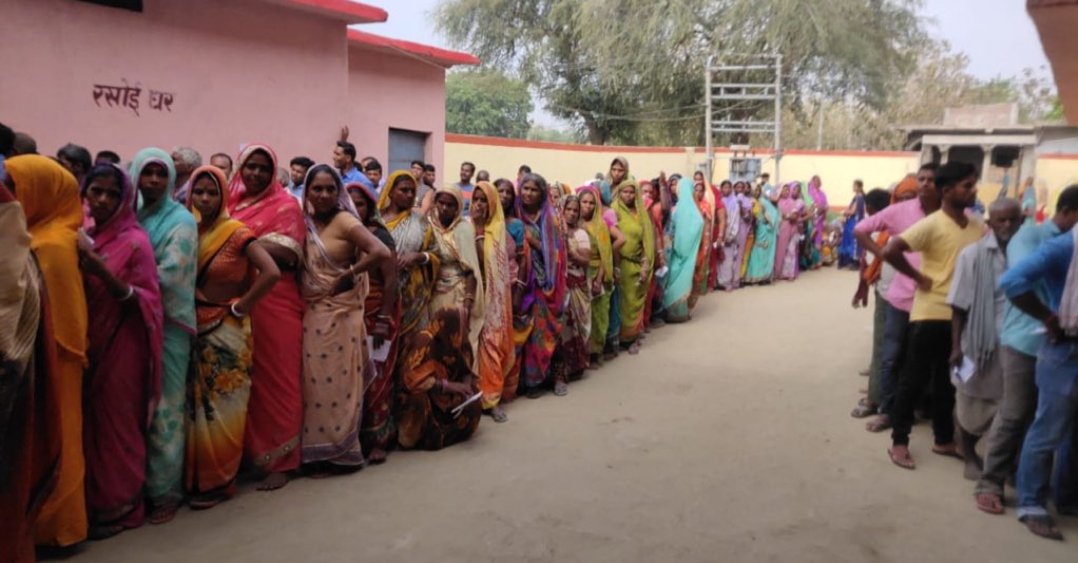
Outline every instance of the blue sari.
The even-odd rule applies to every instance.
[[[761,210],[755,225],[754,240],[745,277],[745,283],[763,283],[772,281],[777,250],[776,246],[779,229],[781,225],[781,215],[776,205],[768,197],[762,197],[758,198]]]
[[[141,173],[146,166],[157,163],[168,170],[168,183],[165,194],[156,202],[147,205],[139,193],[137,216],[153,247],[165,317],[162,383],[160,400],[154,413],[148,437],[146,492],[152,508],[177,506],[182,499],[185,443],[184,420],[188,366],[196,324],[194,295],[196,282],[198,239],[197,224],[191,213],[173,198],[176,174],[174,164],[168,153],[156,148],[146,148],[136,154],[130,168],[131,180],[138,186]]]
[[[704,228],[704,221],[693,197],[693,180],[683,177],[678,183],[678,203],[673,212],[670,223],[673,230],[673,236],[668,263],[669,271],[664,281],[663,303],[667,320],[678,322],[688,320],[693,303],[692,296],[694,276]]]
[[[864,195],[856,194],[851,204],[855,209],[855,213],[846,219],[844,226],[838,254],[838,268],[854,267],[858,266],[860,258],[860,249],[854,236],[854,229],[858,223],[864,218],[865,210]]]

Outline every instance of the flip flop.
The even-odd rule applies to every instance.
[[[1027,516],[1020,519],[1033,534],[1048,539],[1059,541],[1064,539],[1062,533],[1060,532],[1051,516],[1047,515],[1039,515],[1037,516]]]
[[[953,444],[949,447],[942,447],[938,445],[934,445],[931,451],[935,454],[946,457],[950,457],[961,460],[965,459]]]
[[[989,514],[998,515],[1004,514],[1005,511],[1003,505],[1001,496],[991,493],[980,493],[975,496],[976,507],[981,511]]]
[[[896,457],[892,449],[888,449],[888,454],[893,464],[904,469],[910,470],[914,470],[916,466],[912,456],[907,456],[907,458],[903,460]]]
[[[880,414],[875,418],[867,423],[866,424],[866,430],[873,433],[877,433],[885,431],[891,428],[892,424],[889,416],[885,414]]]
[[[854,418],[864,418],[876,414],[878,411],[877,407],[868,403],[866,399],[862,399],[855,408],[851,411],[850,416]]]

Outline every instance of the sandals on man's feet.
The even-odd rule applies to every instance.
[[[1005,513],[1001,496],[991,493],[980,493],[974,496],[977,508],[983,512],[995,515],[1000,515]]]
[[[1020,519],[1032,533],[1043,538],[1061,541],[1064,539],[1062,534],[1057,527],[1053,517],[1046,515],[1026,516]]]

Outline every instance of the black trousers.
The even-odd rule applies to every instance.
[[[953,413],[955,402],[955,390],[950,380],[949,358],[951,353],[951,323],[947,321],[911,321],[908,327],[906,353],[899,376],[892,414],[892,440],[895,445],[908,445],[915,409],[922,392],[930,382],[932,395],[931,408],[935,441],[937,445],[950,444],[954,439],[954,426]]]

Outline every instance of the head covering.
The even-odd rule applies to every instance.
[[[429,211],[428,215],[432,224],[436,230],[451,231],[463,220],[464,199],[462,191],[454,185],[438,187],[435,191],[435,201],[439,195],[448,194],[452,196],[458,202],[456,214],[448,226],[443,227],[441,219],[439,215],[437,205],[433,205]]]
[[[166,200],[172,200],[175,188],[176,174],[175,165],[170,155],[160,148],[151,147],[140,150],[134,157],[131,163],[129,172],[132,183],[137,187],[141,175],[146,166],[153,164],[160,164],[166,169],[168,177],[165,193],[160,200],[149,206],[144,202],[141,193],[137,194],[138,204],[138,215],[140,222],[146,217],[157,213],[161,208],[166,206]]]
[[[134,187],[128,175],[118,166],[107,162],[95,166],[86,176],[80,189],[81,196],[85,198],[89,187],[91,178],[95,179],[111,173],[119,180],[120,197],[118,206],[114,213],[103,224],[95,225],[88,215],[85,221],[86,230],[94,240],[94,249],[100,252],[101,248],[106,247],[116,238],[123,235],[128,230],[138,225],[135,208],[137,198]]]
[[[58,345],[69,353],[81,358],[85,354],[87,343],[88,314],[81,272],[78,266],[76,234],[84,219],[77,181],[73,175],[52,159],[39,155],[20,155],[5,160],[6,173],[15,183],[15,198],[21,204],[31,238],[30,247],[35,252],[43,272],[49,297],[53,328]]]
[[[529,181],[533,181],[541,191],[538,217],[534,222],[525,211],[523,197],[518,196],[515,201],[516,215],[523,223],[533,225],[538,228],[541,240],[541,251],[543,258],[545,272],[541,289],[547,292],[560,290],[564,292],[565,285],[564,280],[559,280],[559,271],[563,269],[564,264],[560,264],[559,255],[564,253],[564,242],[558,232],[556,215],[550,204],[548,193],[548,186],[541,176],[533,174],[527,174],[522,178],[518,191],[522,193],[523,185]]]
[[[581,219],[584,223],[585,228],[597,247],[604,274],[604,282],[609,283],[613,282],[613,256],[612,243],[609,228],[602,217],[602,204],[601,195],[598,188],[593,185],[587,185],[577,188],[577,194],[581,197],[585,194],[591,194],[595,201],[595,207],[591,219],[584,219],[581,213]]]
[[[619,225],[624,221],[640,221],[642,233],[642,244],[645,256],[650,266],[655,267],[655,234],[652,221],[644,204],[640,187],[635,178],[629,177],[618,186],[619,192],[616,196],[612,207],[617,215]],[[629,209],[620,196],[620,191],[628,187],[634,190],[634,209]]]
[[[202,219],[198,211],[194,206],[194,198],[193,191],[196,181],[205,176],[209,177],[216,185],[221,195],[221,200],[217,216],[211,225],[200,225],[198,264],[200,272],[217,253],[220,249],[239,228],[243,227],[243,223],[231,218],[228,210],[230,197],[227,181],[223,172],[215,166],[209,165],[204,165],[194,170],[190,178],[191,189],[187,201],[187,207],[201,224]]]
[[[675,235],[672,242],[672,252],[670,262],[670,271],[664,283],[663,303],[667,307],[684,298],[691,292],[694,278],[696,262],[703,236],[704,220],[693,196],[694,183],[691,179],[681,178],[678,183],[679,204],[675,207],[671,216]]]
[[[409,170],[397,170],[390,175],[387,180],[385,185],[382,190],[377,203],[377,210],[382,213],[389,209],[391,192],[396,188],[396,185],[399,180],[406,177],[414,182],[414,178]],[[401,212],[406,214],[411,212],[410,208]]]
[[[377,206],[379,197],[374,188],[372,183],[368,181],[367,183],[357,182],[351,182],[346,185],[344,191],[349,194],[354,190],[362,195],[367,200],[368,217],[364,224],[376,224],[385,227],[383,220]]]
[[[249,206],[261,199],[284,189],[277,177],[277,157],[274,151],[265,144],[253,143],[243,148],[236,160],[237,165],[228,186],[231,211],[235,211],[236,209]],[[247,187],[244,182],[242,172],[248,160],[257,152],[262,152],[270,158],[271,177],[269,185],[258,195],[244,202],[247,192]]]
[[[896,186],[892,194],[891,200],[893,204],[905,195],[912,194],[917,194],[918,190],[918,183],[916,175],[912,174],[907,174]]]
[[[338,171],[332,166],[325,164],[319,164],[309,168],[304,180],[304,200],[302,205],[305,216],[310,217],[313,213],[313,209],[308,203],[309,187],[315,174],[320,173],[329,173],[333,179],[337,187],[338,197],[336,209],[340,211],[344,211],[349,213],[358,219],[361,219],[350,195],[343,185],[343,181]],[[310,220],[307,227],[311,227]]]

